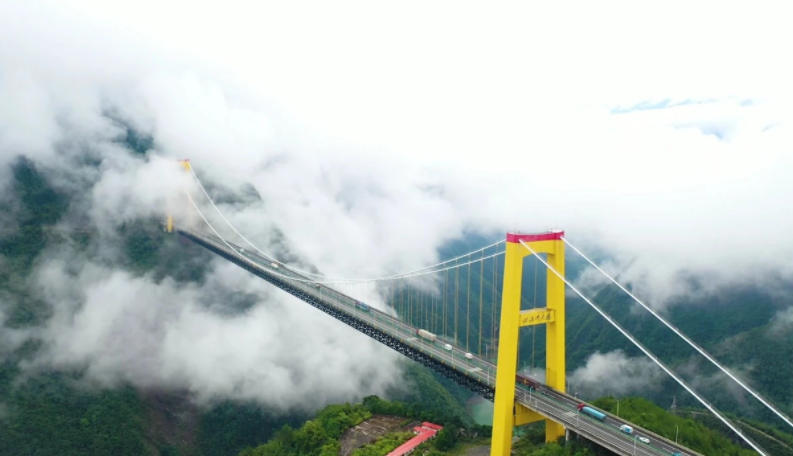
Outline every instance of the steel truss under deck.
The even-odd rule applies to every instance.
[[[179,234],[185,237],[251,273],[309,304],[413,360],[441,374],[487,399],[494,400],[495,389],[417,350],[394,337],[376,328],[368,322],[357,318],[332,306],[294,286],[286,280],[263,272],[237,257],[186,231],[178,230]]]

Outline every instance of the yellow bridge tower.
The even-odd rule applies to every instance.
[[[166,233],[172,233],[174,225],[173,221],[173,217],[170,209],[166,219]],[[190,171],[190,163],[189,159],[178,160],[186,171]]]
[[[530,246],[537,254],[547,253],[547,263],[563,277],[565,265],[563,231],[556,231],[548,233],[529,235],[507,234],[502,302],[499,338],[491,456],[510,456],[513,427],[547,419],[541,415],[515,402],[515,392],[518,356],[519,327],[541,324],[547,324],[546,359],[546,385],[565,393],[566,368],[565,363],[565,283],[549,269],[547,273],[547,307],[521,311],[521,289],[523,273],[523,259],[532,254],[521,242]],[[550,420],[546,420],[546,442],[555,441],[566,433],[563,426]]]

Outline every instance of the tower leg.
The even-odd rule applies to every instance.
[[[555,311],[555,320],[547,324],[546,351],[546,385],[565,393],[566,382],[565,323],[565,283],[549,269],[547,273],[547,307]],[[548,264],[561,275],[565,275],[564,245],[562,241],[556,241],[554,253],[549,253],[547,257]],[[556,441],[560,437],[564,436],[565,430],[562,425],[548,420],[546,424],[546,442]]]
[[[541,415],[531,413],[515,404],[515,392],[517,368],[517,355],[520,325],[547,324],[546,384],[564,393],[566,380],[565,349],[565,307],[564,282],[549,270],[547,276],[547,309],[535,309],[520,314],[523,259],[532,253],[520,243],[525,240],[535,253],[547,253],[549,266],[564,277],[564,246],[561,231],[538,235],[507,235],[501,315],[500,320],[496,382],[491,456],[510,456],[513,428],[516,422],[527,423],[540,419]],[[565,435],[565,429],[562,425],[546,419],[546,442],[556,441]],[[538,316],[542,317],[540,321],[532,320]],[[552,315],[546,319],[544,315]]]
[[[515,395],[515,383],[517,371],[517,356],[521,287],[523,254],[517,249],[524,249],[520,244],[506,243],[504,279],[499,337],[498,356],[494,408],[493,428],[491,448],[491,456],[509,456],[511,451],[514,417]]]

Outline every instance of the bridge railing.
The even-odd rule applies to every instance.
[[[442,362],[452,367],[470,367],[469,372],[474,369],[481,369],[470,374],[489,386],[495,386],[496,366],[478,357],[471,359],[466,358],[464,352],[456,348],[450,351],[441,349],[431,350],[435,345],[416,334],[417,329],[403,322],[397,318],[370,306],[370,312],[363,311],[356,306],[357,300],[334,289],[311,281],[281,265],[276,268],[271,266],[272,261],[212,235],[190,230],[181,230],[212,243],[218,248],[225,250],[228,254],[240,256],[265,273],[273,275],[281,275],[284,280],[295,279],[289,281],[292,286],[299,289],[305,293],[316,295],[335,308],[355,318],[368,322],[378,329],[401,340],[406,344],[417,350],[426,353],[431,353]],[[226,244],[231,246],[231,252]]]
[[[371,326],[411,347],[456,370],[466,370],[465,374],[493,388],[497,370],[496,365],[476,356],[471,359],[465,357],[465,352],[455,347],[450,351],[418,336],[415,328],[388,314],[372,307],[366,312],[356,306],[357,300],[336,290],[311,281],[283,266],[271,267],[271,261],[252,253],[212,235],[190,230],[180,230],[200,239],[229,256],[240,258],[264,274],[275,276],[307,295],[313,295],[331,307]],[[635,439],[605,424],[579,413],[576,408],[541,392],[533,391],[520,384],[516,386],[516,398],[518,402],[600,444],[615,451],[630,455],[636,444]],[[638,430],[683,451],[687,455],[698,455],[652,432],[633,426]],[[639,455],[649,453],[669,456],[669,452],[662,451],[654,447],[642,445]],[[547,387],[549,391],[577,404],[577,399]]]

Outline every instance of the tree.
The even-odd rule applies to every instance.
[[[440,431],[436,437],[435,442],[435,447],[439,450],[443,451],[447,451],[451,449],[456,445],[457,441],[457,430],[456,426],[452,425],[448,425]]]
[[[322,446],[319,456],[337,456],[340,451],[340,443],[336,441],[332,441]]]
[[[286,447],[291,447],[294,441],[295,431],[288,424],[283,426],[280,430],[276,431],[273,439],[281,443]]]

